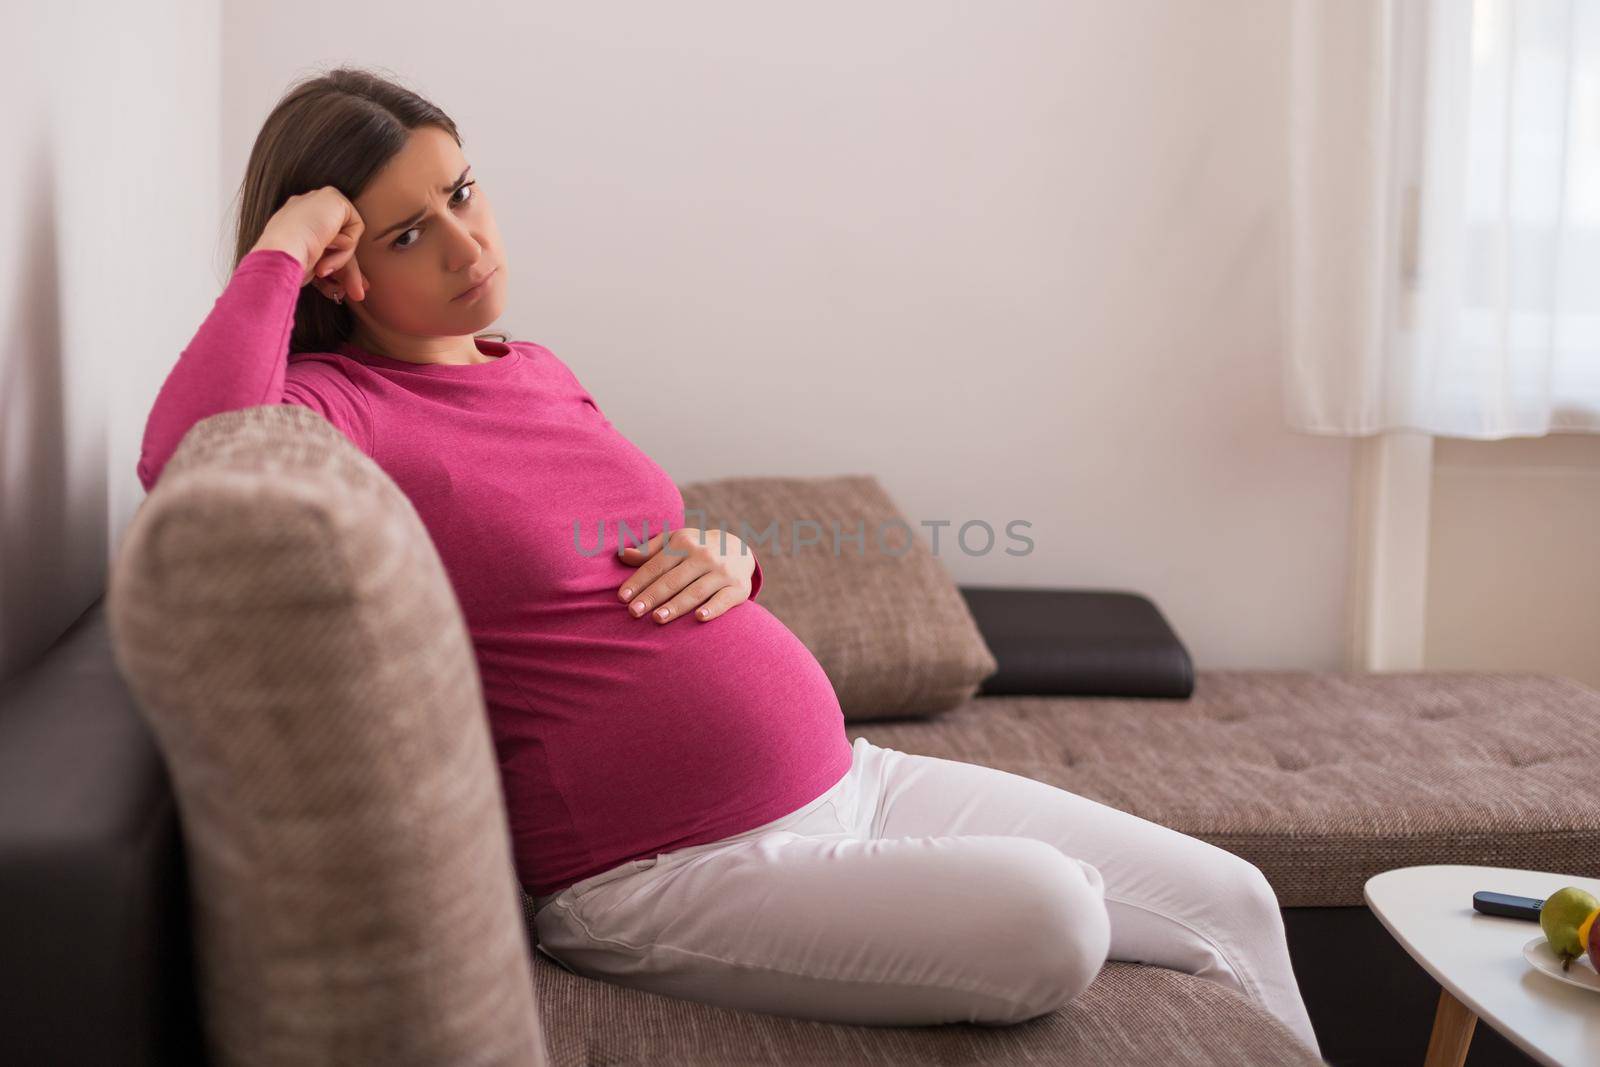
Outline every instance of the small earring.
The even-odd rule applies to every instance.
[[[331,299],[337,304],[342,305],[344,298],[344,292],[335,292]]]

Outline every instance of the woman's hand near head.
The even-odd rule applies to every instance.
[[[334,277],[350,300],[363,301],[369,287],[355,257],[355,248],[364,229],[364,223],[352,202],[333,186],[324,186],[316,190],[292,196],[270,217],[252,250],[277,249],[298,257],[305,270],[302,286],[317,278]]]

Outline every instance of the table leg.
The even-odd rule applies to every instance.
[[[1463,1067],[1478,1017],[1446,989],[1441,988],[1435,1019],[1424,1067]]]

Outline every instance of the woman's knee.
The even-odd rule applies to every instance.
[[[1218,859],[1212,876],[1215,880],[1211,888],[1215,898],[1226,901],[1255,923],[1281,916],[1278,896],[1263,871],[1255,864],[1236,854],[1218,848]]]
[[[1081,994],[1099,973],[1109,953],[1110,921],[1104,898],[1104,882],[1098,870],[1041,841],[1020,838],[1016,848],[1021,873],[1009,881],[1015,899],[1006,904],[1008,920],[1015,923],[1019,952],[1010,962],[1014,975],[1023,978],[1013,1017],[1002,1021],[1015,1022],[1057,1010]]]

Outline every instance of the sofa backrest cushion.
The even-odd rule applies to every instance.
[[[435,548],[408,500],[388,476],[317,413],[295,405],[267,405],[214,415],[191,428],[117,547],[107,599],[115,658],[167,761],[179,807],[193,900],[199,992],[210,1053],[218,1063],[321,1065],[338,1063],[543,1065],[546,1059],[500,784],[477,670],[462,614]]]
[[[759,601],[790,628],[816,657],[832,682],[847,720],[923,717],[954,708],[972,696],[997,665],[952,577],[898,509],[875,477],[860,474],[822,477],[740,477],[682,485],[686,526],[726,531],[747,542],[760,561],[764,577]]]

